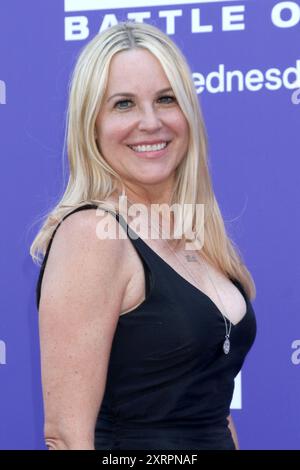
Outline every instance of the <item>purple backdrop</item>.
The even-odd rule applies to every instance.
[[[0,128],[2,215],[1,246],[0,398],[0,449],[43,449],[43,411],[39,360],[38,317],[35,305],[35,287],[38,271],[27,252],[39,225],[33,225],[37,216],[43,213],[55,203],[64,183],[62,177],[62,155],[67,83],[79,49],[101,29],[128,17],[154,24],[170,35],[185,53],[193,71],[208,130],[211,166],[215,190],[230,233],[239,246],[257,284],[257,297],[253,304],[257,315],[258,333],[255,345],[246,360],[238,390],[237,405],[233,406],[232,413],[243,449],[300,449],[299,385],[300,358],[299,281],[299,174],[300,52],[300,1],[279,2],[274,0],[197,1],[136,1],[77,0],[21,1],[11,0],[0,4]]]

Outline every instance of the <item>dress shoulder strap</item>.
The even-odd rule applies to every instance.
[[[152,283],[153,275],[151,267],[149,261],[149,251],[141,239],[137,235],[129,226],[126,222],[122,215],[110,208],[103,205],[99,205],[89,203],[78,207],[66,214],[58,224],[53,232],[48,244],[42,263],[39,274],[36,287],[36,300],[37,310],[39,308],[42,280],[50,250],[55,234],[62,221],[71,215],[79,211],[89,209],[95,209],[99,208],[110,213],[115,216],[118,222],[123,228],[125,232],[128,236],[136,250],[143,264],[146,274],[146,291],[150,290],[150,284]]]

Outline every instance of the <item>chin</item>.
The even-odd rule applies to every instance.
[[[137,175],[135,179],[137,183],[143,184],[147,184],[151,185],[160,184],[167,180],[171,177],[172,173],[173,172],[166,172],[158,171],[156,172],[146,172],[140,175]]]

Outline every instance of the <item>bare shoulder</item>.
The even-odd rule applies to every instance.
[[[110,286],[114,279],[115,295],[121,295],[129,280],[126,268],[126,239],[118,236],[119,224],[113,215],[101,209],[88,209],[73,213],[61,222],[53,239],[44,274],[41,298],[41,304],[47,297],[49,301],[55,293],[56,301],[71,301],[70,297],[72,294],[73,302],[78,301],[85,295],[91,299],[102,293],[106,286]],[[78,294],[75,288],[79,289]]]
[[[62,221],[58,228],[53,241],[53,245],[55,244],[58,246],[62,245],[66,249],[69,245],[72,250],[74,244],[79,247],[77,248],[89,246],[106,251],[111,246],[117,254],[121,254],[124,247],[124,240],[122,237],[118,237],[119,227],[120,227],[114,215],[102,209],[99,208],[95,209],[88,209],[79,211],[72,214]],[[68,241],[68,245],[64,243]]]

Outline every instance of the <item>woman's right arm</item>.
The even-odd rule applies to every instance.
[[[54,237],[43,278],[39,312],[39,323],[42,379],[45,418],[44,431],[47,449],[94,449],[94,432],[97,417],[105,389],[106,377],[112,342],[121,309],[122,300],[129,280],[125,260],[126,252],[124,239],[99,239],[96,234],[96,228],[99,220],[94,209],[73,213],[60,225]],[[109,214],[111,224],[119,225],[114,217]],[[98,236],[101,231],[98,226]]]

